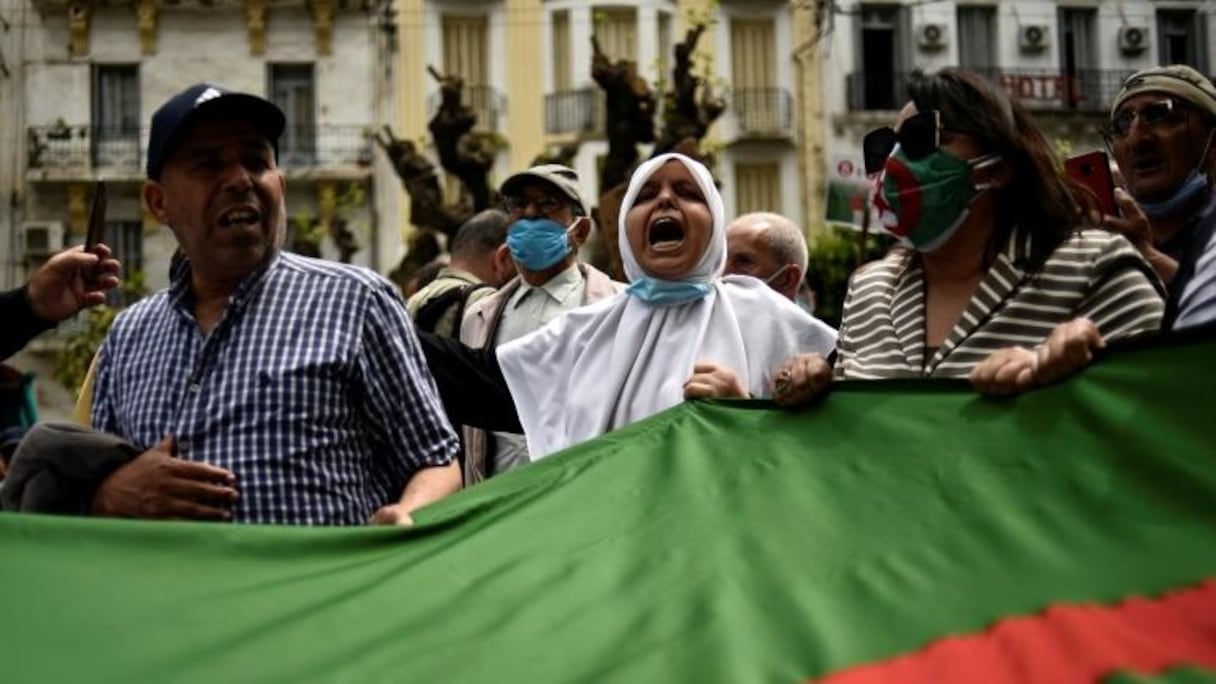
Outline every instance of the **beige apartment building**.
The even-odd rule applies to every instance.
[[[109,201],[104,238],[131,271],[142,271],[151,290],[166,286],[174,238],[143,207],[140,199],[151,114],[167,97],[196,82],[207,81],[266,96],[285,110],[288,125],[279,146],[280,162],[288,178],[288,206],[292,230],[304,219],[316,220],[322,228],[339,219],[345,222],[360,247],[351,261],[385,271],[395,263],[401,248],[392,202],[401,185],[368,136],[389,118],[391,78],[381,67],[389,61],[382,18],[369,4],[353,0],[120,0],[14,0],[0,10],[7,25],[0,38],[0,287],[15,287],[52,252],[82,242],[95,181],[107,181]],[[336,256],[328,238],[321,245],[326,256]]]
[[[1212,76],[1216,62],[1216,0],[966,0],[954,2],[835,0],[827,3],[832,31],[820,48],[824,76],[823,103],[827,126],[824,145],[830,184],[861,183],[861,139],[870,128],[890,124],[906,99],[906,86],[913,72],[960,65],[982,73],[1028,109],[1062,156],[1103,149],[1102,131],[1112,101],[1124,79],[1138,70],[1157,64],[1184,63]]]
[[[465,80],[465,101],[477,111],[479,128],[499,133],[505,142],[492,171],[494,185],[511,173],[527,167],[540,152],[581,138],[575,161],[586,191],[598,197],[598,169],[608,146],[603,134],[604,102],[591,74],[593,32],[609,58],[634,60],[657,94],[659,83],[669,82],[674,48],[692,22],[707,18],[711,24],[698,43],[699,61],[716,93],[726,98],[728,108],[711,129],[707,140],[716,152],[717,170],[729,216],[759,209],[782,212],[811,227],[821,212],[823,167],[818,54],[808,42],[814,29],[813,2],[750,0],[640,0],[601,3],[590,0],[398,0],[397,134],[416,140],[427,139],[427,123],[438,105],[438,83],[427,74],[427,65]],[[400,202],[403,226],[408,225],[406,202]]]

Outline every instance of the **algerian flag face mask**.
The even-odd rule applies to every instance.
[[[931,252],[946,242],[966,219],[971,202],[978,193],[992,187],[988,183],[977,185],[971,179],[973,171],[1000,162],[1001,156],[994,154],[985,155],[969,160],[964,160],[939,149],[916,159],[912,159],[897,145],[883,165],[882,173],[877,182],[876,202],[882,227],[906,246],[921,252]]]

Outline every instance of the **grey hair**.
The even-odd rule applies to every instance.
[[[764,224],[767,228],[764,232],[765,243],[782,265],[789,264],[797,264],[805,276],[809,260],[807,243],[799,226],[787,217],[771,212],[754,212],[737,217],[733,223],[746,224]]]

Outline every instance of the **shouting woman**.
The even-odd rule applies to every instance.
[[[664,154],[642,164],[633,175],[619,212],[619,245],[630,287],[619,295],[564,314],[545,327],[491,351],[472,350],[453,342],[423,335],[423,346],[452,420],[489,429],[523,429],[532,458],[538,458],[647,417],[694,397],[767,396],[776,366],[797,353],[829,354],[835,347],[835,331],[752,277],[722,276],[726,258],[725,220],[721,197],[706,167],[682,154]]]

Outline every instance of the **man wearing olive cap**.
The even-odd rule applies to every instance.
[[[1216,176],[1216,148],[1212,147],[1216,128],[1216,88],[1209,79],[1185,64],[1143,69],[1127,79],[1111,105],[1108,142],[1131,195],[1116,191],[1123,217],[1104,217],[1103,225],[1126,235],[1141,251],[1168,286],[1170,293],[1163,328],[1191,327],[1216,318],[1216,247],[1213,236],[1216,225],[1216,194],[1212,181]]]
[[[577,251],[590,235],[592,226],[577,173],[573,169],[557,164],[535,166],[507,178],[500,188],[509,222],[506,243],[519,275],[501,289],[470,306],[464,319],[459,341],[474,348],[491,349],[538,329],[565,312],[614,295],[625,287],[591,265],[581,262]],[[522,435],[464,428],[465,445],[464,481],[467,486],[531,461]]]

